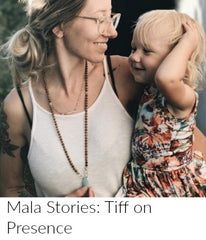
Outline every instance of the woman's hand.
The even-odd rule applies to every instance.
[[[65,197],[95,197],[94,191],[93,191],[92,187],[89,187],[85,186],[83,187],[79,189],[78,189],[70,194]]]

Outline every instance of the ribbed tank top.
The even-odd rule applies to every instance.
[[[104,63],[105,81],[98,97],[93,104],[88,110],[89,119],[88,128],[88,149],[89,155],[88,174],[90,185],[92,186],[97,197],[111,197],[115,195],[122,183],[122,173],[124,168],[130,157],[130,150],[131,136],[133,128],[133,121],[115,94],[108,78],[106,59],[104,59]],[[36,101],[33,94],[32,88],[30,82],[29,87],[33,108],[33,120],[30,146],[28,155],[28,159],[31,171],[34,178],[37,194],[38,196],[53,197],[64,196],[76,190],[82,186],[82,179],[72,169],[66,158],[53,123],[51,113],[40,106]],[[73,163],[82,174],[84,170],[84,112],[80,112],[72,115],[55,115],[66,146]]]

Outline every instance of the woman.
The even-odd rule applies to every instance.
[[[108,73],[106,60],[104,54],[107,48],[107,41],[117,36],[116,28],[120,15],[111,15],[111,0],[101,1],[89,0],[53,1],[37,0],[29,2],[27,7],[28,25],[16,33],[4,47],[8,53],[15,86],[19,90],[13,89],[5,100],[1,119],[2,133],[1,139],[2,143],[0,162],[1,176],[0,174],[1,196],[25,196],[30,195],[25,189],[22,177],[23,169],[22,153],[28,147],[28,161],[35,184],[37,196],[102,196],[107,197],[114,196],[121,184],[122,171],[130,156],[130,141],[133,124],[132,116],[134,109],[136,96],[139,86],[134,83],[128,69],[127,58],[117,56],[112,58],[112,64],[114,71],[115,84],[111,84],[111,78]],[[118,98],[113,91],[116,87]]]

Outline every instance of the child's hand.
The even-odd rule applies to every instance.
[[[197,26],[192,20],[190,21],[186,21],[186,22],[182,24],[185,31],[185,32],[182,37],[180,41],[183,45],[184,47],[188,46],[188,51],[190,51],[192,55],[193,51],[194,52],[198,45],[199,41],[199,36]]]

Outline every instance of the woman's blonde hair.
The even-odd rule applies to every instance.
[[[188,63],[185,76],[183,80],[187,84],[191,87],[196,90],[202,89],[205,70],[205,37],[203,28],[196,21],[186,14],[178,12],[175,10],[153,10],[143,14],[139,17],[134,31],[139,40],[143,45],[148,46],[149,44],[147,37],[147,33],[151,31],[155,28],[161,29],[161,25],[166,23],[169,29],[167,37],[168,42],[172,49],[176,45],[183,35],[184,31],[182,23],[188,20],[195,22],[197,26],[200,40],[198,46],[192,55]]]
[[[8,59],[10,69],[13,77],[14,85],[16,86],[21,84],[21,83],[29,78],[34,79],[38,78],[38,73],[44,68],[47,62],[47,58],[53,46],[54,36],[52,29],[56,26],[61,23],[65,23],[71,21],[79,12],[84,6],[87,0],[22,0],[26,5],[25,9],[27,13],[28,19],[28,24],[23,28],[19,30],[10,38],[8,42],[1,46],[1,50],[6,58]]]

